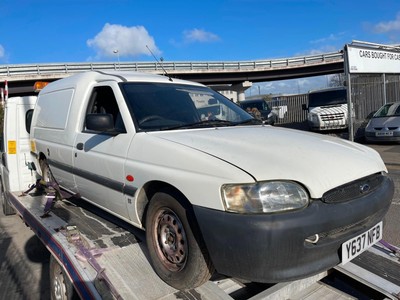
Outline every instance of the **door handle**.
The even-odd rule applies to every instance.
[[[76,146],[77,149],[79,150],[83,150],[84,148],[84,144],[82,143],[78,143]]]

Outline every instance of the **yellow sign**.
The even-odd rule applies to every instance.
[[[36,141],[32,140],[30,141],[31,151],[32,152],[36,152],[36,147],[35,142]]]
[[[16,141],[12,140],[9,140],[8,143],[8,154],[16,154],[17,152],[17,145]]]

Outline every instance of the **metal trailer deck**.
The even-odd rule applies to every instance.
[[[359,294],[360,286],[364,296],[368,296],[373,292],[375,299],[400,299],[400,270],[399,253],[378,245],[374,246],[349,263],[305,279],[286,283],[268,284],[247,283],[242,281],[217,275],[200,287],[187,291],[179,291],[164,283],[153,270],[149,262],[143,232],[117,219],[79,199],[57,201],[49,213],[44,215],[44,208],[47,201],[46,196],[24,195],[20,193],[11,193],[9,199],[25,223],[32,229],[63,268],[81,298],[86,299],[323,299],[355,299],[364,298]],[[356,284],[348,284],[349,280],[355,280]],[[345,277],[339,281],[337,274]]]

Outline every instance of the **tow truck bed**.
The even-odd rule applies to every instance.
[[[233,279],[215,276],[208,282],[196,289],[183,292],[175,289],[164,283],[153,270],[149,262],[143,232],[132,226],[88,204],[80,199],[57,201],[47,216],[44,215],[44,208],[47,200],[44,195],[38,196],[31,195],[21,196],[17,193],[10,193],[10,201],[25,223],[32,229],[64,269],[81,298],[88,299],[222,299],[320,299],[322,295],[332,297],[329,299],[352,299],[349,295],[321,281],[334,271],[329,271],[301,280],[273,285],[246,283]],[[400,293],[400,287],[392,282],[389,291],[384,287],[375,285],[383,285],[382,280],[377,283],[369,284],[367,280],[358,278],[365,285],[380,289],[381,293],[392,299],[398,299],[395,295]],[[354,264],[350,262],[350,267],[337,269],[355,278],[351,270]],[[392,258],[393,267],[397,268],[394,272],[400,271],[400,265]],[[360,273],[359,268],[355,271]]]

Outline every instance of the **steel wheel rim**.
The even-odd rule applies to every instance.
[[[57,266],[55,269],[54,274],[53,285],[54,283],[54,293],[55,299],[60,300],[61,300],[65,299],[66,291],[66,287],[64,281],[63,275],[60,269],[61,268]]]
[[[156,252],[163,265],[170,271],[177,272],[183,269],[186,263],[188,250],[185,230],[179,217],[171,210],[167,208],[163,208],[157,212],[155,220],[154,234],[157,242],[156,248]]]

